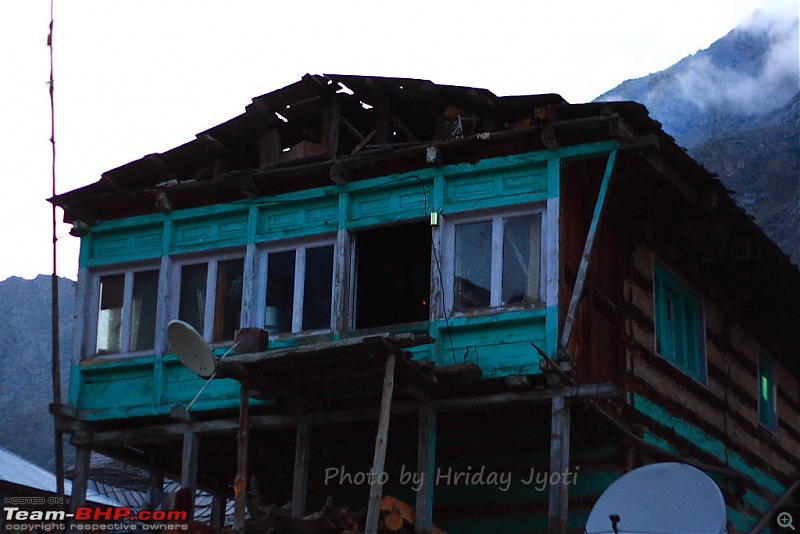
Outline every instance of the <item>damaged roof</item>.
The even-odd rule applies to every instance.
[[[766,304],[779,297],[781,309],[795,310],[800,297],[800,273],[787,256],[738,205],[718,178],[689,156],[649,115],[645,106],[632,102],[570,104],[557,94],[500,97],[485,89],[442,85],[419,79],[307,74],[296,83],[254,98],[240,115],[198,134],[194,140],[162,153],[152,154],[105,172],[97,182],[50,199],[65,210],[65,221],[92,225],[102,221],[274,195],[415,170],[426,167],[476,161],[492,157],[612,140],[619,141],[622,151],[615,188],[635,191],[626,202],[632,211],[648,206],[662,205],[660,222],[651,209],[642,214],[656,224],[679,217],[688,220],[687,240],[698,264],[749,262],[736,279],[753,281],[753,272],[776,287],[758,298]],[[644,176],[657,176],[660,186],[644,192]],[[722,253],[705,245],[720,242],[720,227],[725,239]]]

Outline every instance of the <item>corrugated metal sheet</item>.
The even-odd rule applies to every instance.
[[[0,448],[0,480],[21,486],[32,488],[44,492],[56,494],[56,479],[55,475],[44,469],[5,449]],[[95,503],[116,506],[122,506],[119,502],[89,490],[87,494],[87,500]],[[72,486],[70,480],[65,480],[65,493],[70,494]]]

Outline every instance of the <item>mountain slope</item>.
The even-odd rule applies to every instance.
[[[789,20],[772,16],[762,12],[756,12],[744,23],[705,49],[685,58],[667,69],[638,79],[626,81],[596,99],[600,101],[619,100],[632,100],[645,104],[655,118],[662,122],[666,131],[684,146],[693,146],[720,135],[728,135],[748,128],[761,117],[786,104],[798,90],[800,75],[800,52],[798,48],[798,19]]]
[[[799,266],[800,264],[800,121],[798,117],[800,86],[800,53],[797,18],[787,19],[756,12],[748,20],[706,49],[691,55],[665,70],[639,79],[626,81],[596,100],[631,100],[644,103],[650,112],[681,145],[688,146],[690,154],[719,175],[725,185],[736,192],[736,199]]]
[[[0,445],[47,469],[54,469],[54,442],[53,421],[47,406],[52,402],[51,361],[51,276],[40,275],[33,280],[12,277],[0,282],[0,403],[3,409],[0,418]],[[59,297],[62,399],[66,400],[68,394],[69,358],[72,340],[72,321],[75,282],[61,277],[59,281]]]

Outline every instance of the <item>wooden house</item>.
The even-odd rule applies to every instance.
[[[104,173],[98,182],[53,198],[82,240],[69,403],[52,407],[59,427],[71,434],[81,465],[94,450],[223,496],[256,489],[263,503],[289,503],[295,519],[333,502],[368,511],[368,532],[381,496],[390,495],[416,507],[416,532],[431,532],[431,522],[451,533],[581,532],[594,501],[614,480],[637,466],[663,460],[685,461],[712,476],[725,495],[731,532],[748,532],[778,502],[788,502],[797,487],[800,452],[798,362],[800,347],[800,271],[744,212],[717,178],[688,156],[639,103],[627,102],[570,105],[557,95],[498,97],[484,89],[437,85],[424,80],[309,74],[296,83],[253,99],[242,114],[167,152],[149,155]],[[268,350],[224,357],[214,380],[182,419],[170,416],[176,404],[185,407],[205,384],[170,352],[165,326],[177,317],[193,325],[220,356],[230,348],[240,327],[264,328],[270,333]]]

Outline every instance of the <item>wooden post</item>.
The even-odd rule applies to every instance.
[[[193,432],[188,432],[184,434],[183,445],[183,449],[181,479],[181,488],[188,488],[190,497],[189,501],[188,520],[193,520],[194,516],[197,481],[197,475],[199,444],[199,438],[197,434]]]
[[[70,513],[75,513],[77,508],[86,505],[86,497],[88,486],[89,474],[91,455],[91,449],[86,445],[77,445],[75,455],[75,474],[73,478],[72,485],[70,508]]]
[[[162,473],[151,471],[149,474],[149,500],[148,504],[151,510],[156,510],[161,503],[163,498],[164,475]]]
[[[558,483],[549,485],[549,501],[548,534],[567,534],[568,512],[569,484],[564,474],[568,467],[570,455],[570,399],[560,395],[552,398],[551,430],[550,477],[555,473],[561,473]]]
[[[298,423],[296,440],[295,459],[291,513],[291,518],[301,518],[305,516],[310,454],[310,425],[306,422]]]
[[[419,420],[418,465],[416,470],[421,478],[421,486],[417,488],[415,514],[415,534],[430,534],[432,530],[432,511],[435,480],[435,463],[436,429],[437,418],[436,413],[430,406],[420,409]]]
[[[381,502],[382,488],[381,480],[384,472],[392,398],[394,383],[394,374],[396,354],[392,352],[386,360],[385,372],[378,428],[372,469],[370,473],[371,479],[369,502],[365,530],[365,534],[377,534],[380,500]]]
[[[210,526],[220,533],[225,524],[227,504],[227,496],[219,494],[214,494],[212,498]]]
[[[240,403],[238,441],[238,451],[237,472],[234,484],[234,493],[235,503],[233,532],[237,534],[244,532],[247,480],[248,444],[249,431],[248,427],[249,419],[248,413],[249,407],[249,386],[242,383],[240,389]]]

